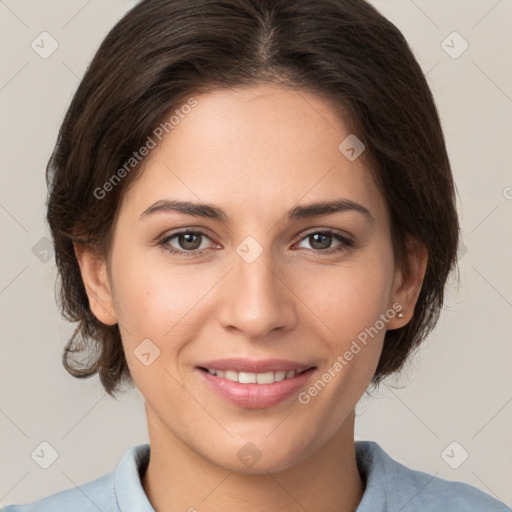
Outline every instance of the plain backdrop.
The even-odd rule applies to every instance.
[[[373,0],[373,4],[404,33],[429,81],[439,109],[458,190],[463,239],[460,249],[460,287],[453,278],[448,285],[446,303],[438,326],[400,377],[386,380],[372,400],[364,398],[357,406],[356,438],[376,440],[391,456],[407,466],[450,480],[464,481],[512,505],[512,271],[512,170],[510,154],[512,131],[512,0]],[[0,0],[0,110],[1,114],[0,259],[0,505],[27,502],[94,479],[114,469],[125,451],[133,445],[148,442],[142,396],[135,389],[115,400],[106,395],[96,377],[80,381],[69,376],[61,365],[62,348],[74,327],[61,319],[54,297],[55,269],[44,218],[46,193],[44,170],[56,140],[57,132],[76,87],[100,42],[121,16],[136,3],[119,0]],[[43,442],[52,446],[57,458],[48,469],[41,468],[31,455]],[[46,31],[59,45],[52,55],[44,59],[31,45]]]

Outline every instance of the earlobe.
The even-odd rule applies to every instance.
[[[89,306],[95,317],[101,322],[106,325],[116,325],[117,319],[113,303],[111,288],[108,276],[106,260],[102,258],[89,247],[82,244],[74,244],[75,253],[80,269],[82,278],[89,300]]]
[[[426,271],[428,260],[428,253],[424,245],[419,241],[415,239],[411,239],[406,243],[407,251],[407,271],[396,270],[393,297],[393,303],[399,303],[403,308],[399,311],[404,315],[400,318],[399,315],[389,322],[388,326],[388,330],[399,328],[405,326],[413,316],[414,311],[422,286]]]

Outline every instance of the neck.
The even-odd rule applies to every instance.
[[[239,510],[242,503],[245,510],[260,512],[310,510],[321,512],[354,512],[362,498],[365,486],[357,468],[353,433],[355,417],[353,410],[337,432],[318,450],[297,464],[283,471],[258,474],[238,473],[216,465],[189,448],[160,423],[154,414],[147,408],[151,453],[148,467],[142,479],[142,484],[149,501],[157,512],[199,511],[207,509],[211,512],[224,512],[228,510]]]

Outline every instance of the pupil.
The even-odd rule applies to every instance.
[[[329,248],[331,235],[317,234],[312,235],[312,236],[315,242],[318,242],[318,237],[324,238],[323,239],[323,243],[319,244],[322,246],[316,248],[325,249]]]
[[[181,244],[184,249],[187,249],[192,250],[197,249],[200,245],[200,243],[197,243],[199,239],[198,235],[194,234],[184,234],[186,235],[181,235],[181,239],[186,241],[185,242],[184,244]],[[195,242],[191,241],[195,236],[197,239]]]

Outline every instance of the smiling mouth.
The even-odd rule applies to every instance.
[[[235,382],[245,384],[271,384],[285,380],[291,379],[297,376],[316,368],[317,367],[312,367],[302,370],[291,370],[287,371],[283,370],[279,371],[270,371],[261,373],[257,373],[229,370],[216,370],[200,367],[199,369],[212,375]]]

